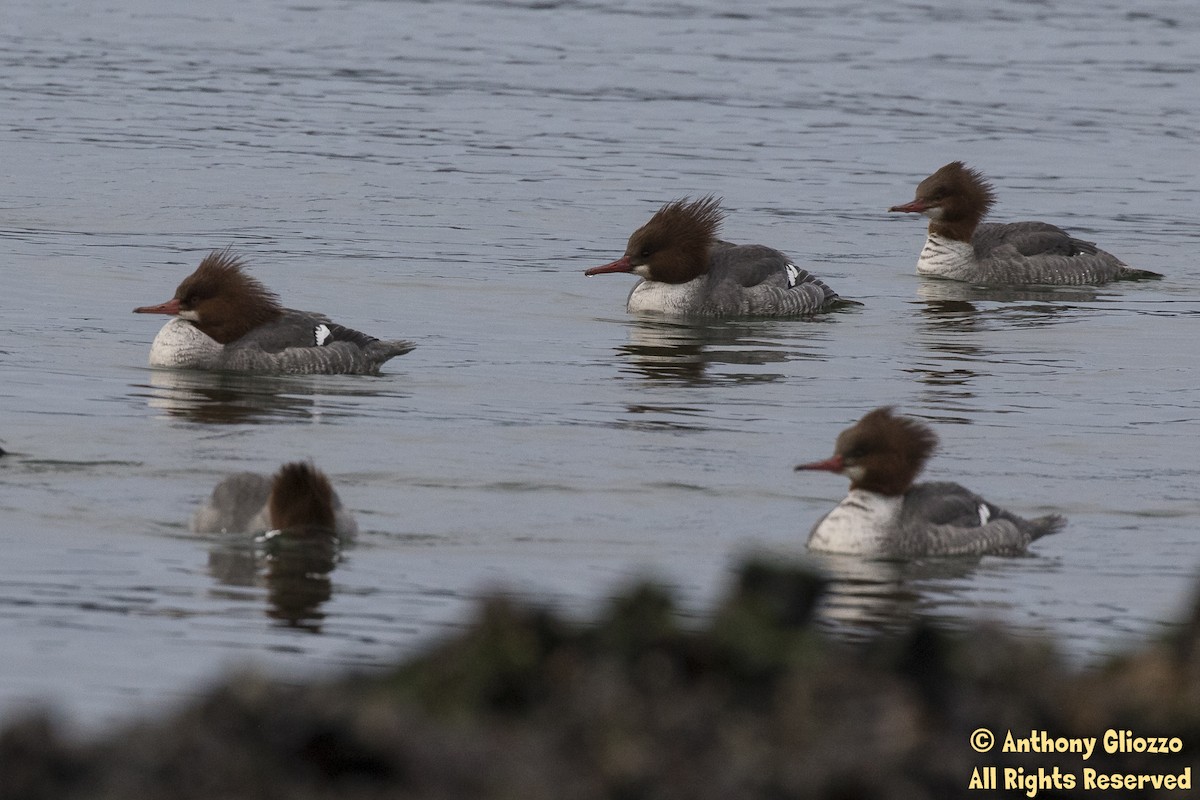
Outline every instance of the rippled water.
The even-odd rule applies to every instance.
[[[635,576],[655,575],[677,587],[695,614],[711,606],[737,557],[755,550],[801,556],[808,527],[846,491],[839,477],[791,472],[792,464],[829,455],[836,432],[885,402],[932,421],[944,441],[927,474],[961,481],[1020,513],[1064,512],[1071,525],[1024,558],[895,567],[853,559],[822,559],[835,584],[822,624],[849,638],[920,616],[951,622],[992,617],[1053,635],[1068,654],[1085,659],[1153,636],[1188,603],[1200,558],[1195,327],[1200,310],[1195,133],[1200,127],[1200,20],[1189,2],[966,2],[955,6],[830,0],[795,8],[717,3],[213,2],[183,6],[138,0],[80,4],[13,0],[0,33],[3,317],[0,330],[0,524],[0,710],[44,701],[87,723],[185,698],[228,668],[250,663],[295,676],[379,663],[461,623],[478,593],[497,587],[582,612]],[[147,349],[161,321],[128,312],[166,299],[207,250],[232,244],[290,307],[318,309],[375,335],[419,342],[378,377],[247,379],[148,370]],[[777,245],[864,306],[811,321],[761,321],[692,326],[628,318],[624,275],[584,280],[581,270],[616,257],[630,232],[667,199],[712,192],[726,198],[728,239]],[[884,213],[938,165],[960,157],[993,177],[1000,195],[995,219],[1045,218],[1096,239],[1134,265],[1167,274],[1162,282],[1047,293],[989,292],[917,279],[913,271],[924,228],[915,218]],[[252,542],[189,534],[186,519],[223,474],[307,457],[329,472],[363,529],[328,576],[300,589],[270,579]]]

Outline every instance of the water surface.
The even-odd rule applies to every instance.
[[[1187,605],[1200,556],[1196,453],[1197,194],[1194,131],[1200,128],[1200,24],[1189,3],[969,2],[949,11],[921,4],[829,0],[792,10],[753,2],[731,14],[724,3],[215,2],[176,8],[144,0],[76,4],[14,0],[0,35],[4,315],[0,325],[0,519],[6,550],[0,569],[0,710],[47,702],[87,724],[184,699],[230,668],[251,664],[296,677],[379,664],[461,624],[477,595],[496,587],[583,613],[628,581],[652,575],[677,588],[691,614],[709,610],[738,556],[758,550],[803,558],[807,529],[845,493],[842,478],[791,472],[795,463],[828,456],[836,433],[874,406],[891,403],[934,424],[944,443],[927,474],[961,481],[1021,514],[1065,513],[1071,525],[1025,558],[902,566],[821,558],[834,583],[821,625],[850,639],[921,616],[956,625],[979,618],[1003,619],[1085,661],[1156,635]],[[144,365],[159,320],[128,312],[167,299],[206,251],[230,244],[289,306],[318,310],[377,336],[415,339],[420,346],[373,377],[248,378],[154,371]],[[628,317],[626,276],[582,277],[585,268],[609,261],[663,201],[707,192],[725,197],[727,238],[780,247],[863,307],[808,321],[741,321],[696,326]],[[1052,292],[990,291],[918,279],[913,272],[924,229],[915,217],[885,214],[935,167],[961,158],[995,178],[998,220],[1048,218],[1167,278],[1160,282]],[[225,473],[311,457],[332,477],[363,530],[326,577],[284,602],[250,541],[189,533],[191,511]],[[300,625],[279,611],[297,601]]]

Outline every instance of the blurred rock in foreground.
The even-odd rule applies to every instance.
[[[647,585],[617,597],[594,623],[579,626],[547,610],[487,600],[469,630],[385,674],[294,688],[253,676],[236,677],[176,715],[116,731],[102,741],[81,743],[62,736],[44,716],[12,722],[0,733],[0,799],[248,798],[503,798],[507,800],[728,798],[1185,797],[1187,790],[1085,788],[1084,773],[1191,776],[1200,759],[1200,608],[1168,638],[1133,655],[1082,671],[1067,668],[1049,647],[989,626],[954,635],[917,623],[905,634],[852,646],[832,641],[809,625],[822,582],[803,568],[757,563],[745,565],[730,596],[704,630],[681,624],[666,593]],[[1086,761],[1077,753],[1001,753],[1007,732],[1021,740],[1044,731],[1050,739],[1097,738],[1094,754]],[[1164,754],[1104,751],[1103,738],[1109,728],[1139,737],[1178,737],[1183,750]],[[970,747],[972,732],[983,726],[996,734],[995,749],[981,755]],[[967,791],[972,779],[987,775],[986,767],[997,767],[999,790]],[[1005,791],[1005,775],[1043,781],[1031,795],[1028,782]]]

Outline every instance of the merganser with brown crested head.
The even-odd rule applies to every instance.
[[[587,276],[609,273],[633,273],[643,278],[629,294],[627,311],[705,317],[805,316],[849,304],[820,279],[795,265],[783,252],[761,245],[736,245],[716,238],[723,216],[718,199],[710,196],[691,202],[686,198],[668,203],[630,237],[624,256],[613,262],[584,271]]]
[[[180,284],[171,300],[158,305],[135,308],[133,312],[167,314],[176,317],[161,329],[151,346],[150,366],[283,374],[377,374],[381,365],[393,357],[409,352],[415,346],[409,341],[384,341],[334,323],[321,314],[284,308],[275,294],[245,272],[243,261],[226,250],[212,252],[203,259],[197,269]]]
[[[842,474],[851,480],[849,495],[813,527],[808,540],[809,549],[836,553],[908,558],[947,556],[1020,555],[1034,539],[1060,531],[1067,521],[1057,514],[1026,520],[987,501],[954,482],[913,483],[937,445],[937,436],[928,426],[914,419],[897,415],[889,406],[872,411],[837,437],[834,455],[827,460],[799,465],[795,470],[820,470]]]
[[[295,462],[283,466],[273,477],[247,471],[230,475],[217,485],[207,503],[195,512],[191,524],[191,530],[201,533],[243,533],[258,534],[273,530],[323,529],[344,537],[357,533],[357,525],[352,514],[345,508],[325,475],[309,462]]]
[[[1114,280],[1160,278],[1160,274],[1130,267],[1093,243],[1075,238],[1056,226],[1043,222],[981,223],[995,201],[994,189],[979,172],[957,160],[942,167],[918,184],[914,201],[889,208],[890,212],[922,213],[929,217],[928,235],[917,264],[917,274],[988,285],[1100,285]]]

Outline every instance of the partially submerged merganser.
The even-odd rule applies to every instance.
[[[981,223],[995,200],[992,187],[979,172],[957,161],[942,167],[919,184],[914,201],[889,208],[891,212],[922,213],[929,217],[928,235],[917,264],[918,274],[989,285],[1039,284],[1046,285],[1096,285],[1123,279],[1162,278],[1160,274],[1130,267],[1093,243],[1075,238],[1058,227],[1045,222]]]
[[[180,284],[171,300],[158,305],[135,308],[133,312],[167,314],[176,317],[161,329],[151,348],[150,366],[158,366],[260,373],[305,374],[376,374],[383,363],[414,348],[409,341],[384,341],[334,323],[321,314],[282,308],[276,295],[244,271],[243,261],[225,250],[209,253],[194,272]]]
[[[809,549],[825,552],[909,558],[941,556],[1019,555],[1034,540],[1061,530],[1067,521],[1057,513],[1027,520],[998,507],[957,484],[948,482],[913,483],[938,443],[933,430],[917,420],[896,415],[889,406],[872,411],[838,436],[832,458],[797,466],[795,470],[822,470],[844,475],[851,480],[849,495],[813,527],[808,540]]]
[[[273,530],[283,531],[305,528],[324,529],[344,537],[357,533],[357,525],[352,514],[345,508],[325,475],[310,463],[295,462],[285,465],[273,476],[244,472],[232,474],[218,484],[206,504],[196,511],[191,522],[191,530],[201,533],[216,533],[231,532],[257,534]]]
[[[627,302],[627,311],[715,317],[754,316],[804,316],[849,304],[820,279],[795,265],[783,252],[761,245],[736,245],[716,238],[723,215],[718,199],[709,196],[689,203],[686,198],[666,204],[630,237],[624,256],[613,262],[586,270],[585,275],[622,272],[636,274],[643,279],[633,288]]]

